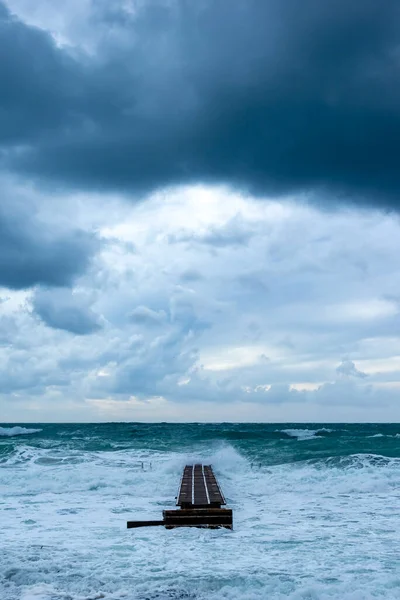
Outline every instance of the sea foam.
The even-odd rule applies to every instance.
[[[7,441],[14,448],[0,474],[2,489],[0,516],[2,539],[0,554],[0,596],[1,600],[156,600],[355,600],[393,600],[400,597],[399,560],[395,551],[400,533],[398,514],[398,491],[400,487],[400,458],[383,456],[376,453],[358,453],[261,466],[254,460],[247,441],[242,450],[227,442],[196,444],[181,451],[178,446],[157,449],[155,435],[149,447],[141,446],[113,451],[78,450],[75,442],[60,436],[52,448],[48,440],[39,447],[35,438]],[[194,460],[213,464],[229,507],[234,511],[234,531],[187,529],[166,530],[161,527],[127,530],[126,521],[132,519],[160,519],[163,509],[174,508],[177,488],[183,464]],[[299,444],[287,439],[269,441],[271,452],[281,453],[285,448],[303,454],[306,442]],[[309,449],[318,446],[311,437]],[[379,438],[368,443],[382,444]],[[308,432],[320,431],[310,426]]]

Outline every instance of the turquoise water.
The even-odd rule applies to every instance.
[[[120,423],[116,424],[4,424],[0,425],[0,600],[108,600],[253,598],[338,599],[400,598],[400,526],[398,514],[400,505],[400,424],[156,424]],[[185,529],[168,531],[162,528],[126,530],[127,519],[160,519],[163,508],[172,508],[182,467],[193,460],[212,463],[234,515],[234,532]]]

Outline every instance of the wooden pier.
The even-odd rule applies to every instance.
[[[228,528],[232,529],[233,523],[232,509],[221,508],[226,502],[214,473],[210,465],[195,464],[185,466],[182,476],[176,501],[176,505],[179,509],[163,511],[163,520],[157,521],[127,521],[127,528],[162,525],[167,528],[184,527]]]

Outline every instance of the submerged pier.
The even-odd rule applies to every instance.
[[[211,465],[194,464],[185,466],[181,479],[178,494],[176,498],[176,505],[179,509],[163,511],[163,520],[155,521],[127,521],[127,528],[164,525],[167,529],[178,527],[233,528],[233,519],[232,510],[225,508],[226,502]]]

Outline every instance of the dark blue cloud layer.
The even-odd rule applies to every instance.
[[[222,0],[166,3],[149,0],[133,15],[119,11],[102,11],[100,3],[94,21],[105,28],[113,26],[113,42],[108,45],[105,37],[95,57],[70,56],[67,51],[56,47],[48,33],[24,25],[2,8],[0,14],[1,55],[0,124],[1,164],[5,168],[74,187],[129,190],[142,194],[163,185],[198,181],[231,183],[261,194],[321,189],[365,202],[397,207],[400,187],[399,151],[400,129],[400,85],[397,52],[400,42],[399,1],[393,0],[379,3],[374,0],[336,1],[254,0],[233,3]],[[119,46],[117,31],[124,40]]]
[[[44,290],[38,289],[34,295],[33,306],[35,312],[45,324],[55,329],[63,330],[76,335],[85,335],[93,333],[101,329],[98,317],[83,298],[77,295],[72,294],[69,289]]]
[[[0,207],[0,286],[16,289],[25,289],[40,284],[51,286],[67,286],[72,284],[75,278],[84,273],[99,245],[98,239],[92,234],[73,228],[63,229],[50,226],[31,213],[32,207],[26,206],[23,210],[20,205],[17,209],[7,194]]]

